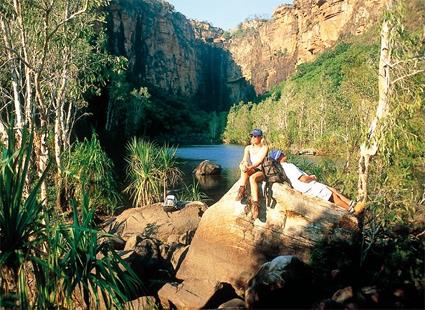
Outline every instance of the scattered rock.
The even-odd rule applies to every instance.
[[[125,250],[121,256],[129,265],[140,279],[142,279],[147,289],[154,291],[160,288],[164,283],[173,279],[174,271],[170,263],[163,259],[160,247],[161,243],[159,240],[144,237],[143,235],[136,235],[129,239],[129,245],[125,247],[130,250]],[[129,249],[131,245],[133,249]]]
[[[194,169],[193,173],[197,175],[217,175],[221,173],[221,166],[212,162],[208,160],[204,160],[199,164],[197,168]]]
[[[171,259],[171,263],[175,271],[179,271],[178,270],[180,267],[182,262],[186,256],[187,253],[189,248],[189,245],[184,246],[182,245],[177,245],[177,246],[173,252],[172,255]]]
[[[124,309],[129,310],[140,310],[153,309],[157,309],[157,302],[154,296],[144,296],[137,299],[130,301],[126,303]]]
[[[239,298],[234,298],[222,304],[217,308],[220,309],[246,309],[244,300],[243,300]]]
[[[105,242],[108,243],[110,248],[116,250],[123,250],[125,246],[126,242],[121,237],[114,235],[112,236],[108,236],[102,237],[98,239],[98,243],[101,244]]]
[[[166,309],[170,309],[174,308],[183,309],[216,308],[225,301],[236,296],[233,289],[229,284],[206,280],[192,279],[179,284],[177,283],[167,283],[159,290],[158,294],[162,306]]]
[[[353,291],[351,286],[339,290],[334,293],[332,297],[332,300],[342,304],[346,302],[348,300],[352,298],[353,298]]]
[[[248,287],[245,293],[245,303],[248,309],[259,308],[289,308],[300,307],[304,308],[308,306],[312,300],[312,284],[311,271],[307,265],[294,256],[279,256],[272,260],[262,265],[254,276],[248,282]]]

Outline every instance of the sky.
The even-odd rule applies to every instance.
[[[219,27],[225,30],[229,30],[234,28],[246,19],[255,16],[270,18],[275,8],[284,3],[292,3],[292,0],[166,0],[175,7],[175,10],[183,14],[187,17],[193,19],[210,22],[214,26]]]

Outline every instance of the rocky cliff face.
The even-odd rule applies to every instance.
[[[292,73],[298,64],[312,60],[317,54],[334,45],[341,36],[349,34],[358,35],[377,20],[387,0],[295,0],[293,5],[281,5],[274,12],[271,20],[254,20],[244,23],[235,31],[229,34],[204,22],[192,21],[174,10],[173,6],[163,0],[113,0],[110,7],[109,32],[112,52],[128,57],[131,76],[136,85],[147,85],[150,91],[165,97],[191,101],[199,108],[206,111],[219,110],[227,110],[230,104],[251,98],[254,90],[258,94],[264,93]]]
[[[363,33],[368,27],[376,22],[388,0],[295,0],[293,5],[281,5],[274,11],[272,19],[268,21],[249,22],[241,25],[238,29],[231,34],[230,39],[226,40],[225,45],[232,55],[235,62],[241,66],[244,77],[253,84],[257,93],[262,93],[268,90],[290,74],[298,64],[313,60],[317,54],[334,45],[341,36],[349,34],[356,35]]]
[[[145,85],[155,94],[165,97],[194,102],[196,106],[206,111],[215,110],[227,110],[231,103],[247,99],[254,94],[251,88],[245,80],[240,80],[236,83],[227,83],[235,76],[241,76],[239,67],[233,60],[229,52],[213,41],[224,32],[205,23],[190,21],[183,15],[174,11],[173,7],[165,1],[151,0],[114,0],[110,6],[110,16],[108,25],[111,50],[116,54],[127,57],[130,75],[136,86]]]

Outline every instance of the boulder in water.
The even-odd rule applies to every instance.
[[[193,172],[194,174],[199,175],[217,175],[221,173],[221,166],[212,162],[208,160],[203,160]]]

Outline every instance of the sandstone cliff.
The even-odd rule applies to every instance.
[[[332,47],[341,36],[350,34],[355,35],[361,34],[371,25],[376,23],[388,0],[295,0],[293,5],[281,5],[274,12],[271,20],[265,21],[250,22],[240,25],[238,29],[232,32],[225,45],[232,55],[235,62],[241,66],[244,77],[254,86],[257,93],[263,93],[284,79],[295,70],[296,65],[313,60],[316,55],[328,48]]]
[[[173,6],[165,1],[157,0],[114,0],[109,7],[110,17],[108,23],[111,50],[116,54],[126,56],[129,61],[130,76],[135,86],[144,85],[149,87],[150,91],[163,97],[193,102],[195,106],[205,111],[226,111],[232,103],[252,98],[254,89],[257,94],[264,93],[292,73],[298,64],[312,60],[319,53],[333,46],[341,36],[350,34],[355,35],[361,34],[371,25],[377,22],[387,0],[295,0],[293,5],[282,4],[274,12],[271,20],[251,20],[240,25],[238,29],[229,34],[204,22],[194,21],[175,11]]]
[[[115,54],[125,56],[128,60],[130,76],[136,87],[142,85],[148,86],[149,90],[155,95],[192,102],[199,108],[206,111],[217,110],[227,110],[231,103],[249,99],[254,93],[246,81],[241,79],[234,83],[227,83],[233,80],[235,76],[241,76],[239,67],[233,60],[229,52],[214,43],[214,38],[219,37],[223,31],[206,23],[190,21],[183,15],[174,11],[174,7],[165,1],[151,0],[115,0],[110,4],[108,25],[110,49]]]

